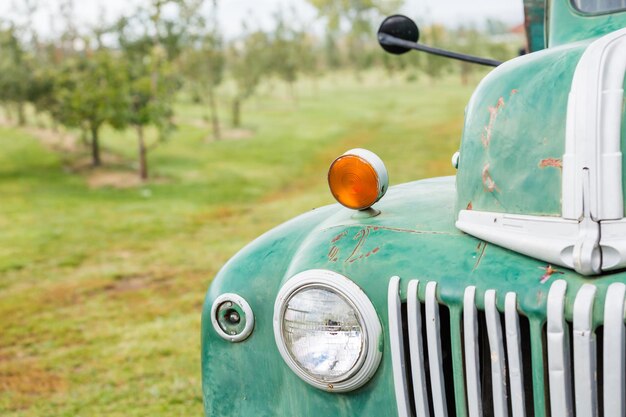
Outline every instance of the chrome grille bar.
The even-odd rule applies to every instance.
[[[435,417],[447,417],[448,415],[446,396],[443,371],[443,363],[440,334],[440,323],[439,308],[436,296],[437,282],[429,282],[426,287],[426,298],[425,302],[426,320],[426,326],[428,343],[429,365],[431,381],[433,406]]]
[[[413,392],[416,408],[416,415],[420,417],[426,417],[430,416],[426,378],[425,374],[423,344],[422,341],[422,321],[420,305],[418,298],[418,293],[419,281],[413,280],[408,283],[407,298],[408,322],[410,353],[412,370]]]
[[[512,417],[525,417],[526,413],[525,406],[524,386],[523,377],[523,367],[521,349],[521,341],[519,319],[517,308],[517,298],[515,293],[510,292],[506,294],[505,303],[505,322],[507,349],[511,395],[511,405]]]
[[[398,411],[398,417],[411,417],[406,376],[406,366],[402,328],[401,301],[400,302],[399,286],[400,278],[396,276],[391,278],[388,289],[388,310],[389,328],[390,348],[392,359],[393,376],[396,400]]]
[[[594,319],[594,309],[599,289],[593,284],[583,284],[574,295],[566,298],[568,287],[566,280],[557,280],[550,287],[547,298],[546,344],[533,342],[532,365],[542,367],[542,355],[537,356],[535,350],[544,347],[547,352],[548,379],[546,383],[550,407],[549,416],[557,417],[626,417],[626,328],[624,320],[626,313],[626,283],[614,283],[607,289],[603,320]],[[484,332],[477,287],[471,286],[465,289],[463,303],[463,327],[464,379],[455,381],[455,387],[466,391],[468,417],[484,417],[483,390],[491,390],[486,397],[493,396],[493,417],[524,417],[528,415],[544,415],[542,390],[535,390],[534,406],[541,409],[526,410],[531,400],[524,361],[531,357],[526,333],[531,330],[533,338],[541,337],[541,319],[531,319],[527,323],[521,323],[516,294],[509,291],[504,300],[504,324],[497,306],[497,294],[494,289],[484,292],[484,315],[486,328]],[[445,385],[444,362],[441,331],[453,333],[446,322],[441,324],[436,282],[426,283],[424,302],[425,315],[418,295],[421,282],[417,280],[409,281],[407,289],[407,334],[403,335],[403,317],[398,276],[390,280],[388,297],[390,345],[399,417],[448,417],[448,402],[455,393],[450,391],[452,384]],[[491,386],[484,386],[485,370],[481,370],[481,358],[486,358],[491,369]],[[603,358],[604,381],[598,381],[597,365],[599,351]],[[565,318],[566,299],[573,299],[572,322]],[[598,415],[601,405],[598,397],[599,383],[604,390],[602,401],[604,416]],[[596,336],[597,326],[604,326],[603,344],[599,347],[600,340]],[[533,373],[534,387],[543,385],[543,380]],[[410,375],[405,360],[410,353],[411,365]],[[404,352],[404,339],[408,337],[409,352]],[[458,333],[452,348],[461,342]],[[510,402],[507,398],[507,383],[510,387]],[[414,395],[415,407],[411,409],[412,403],[410,395]],[[413,393],[408,388],[412,379]],[[570,347],[570,331],[573,339]]]
[[[491,365],[494,414],[495,417],[508,417],[508,410],[506,380],[506,369],[503,338],[500,317],[496,304],[496,290],[490,290],[485,293],[485,311],[490,351]]]
[[[624,360],[625,348],[624,313],[625,307],[624,298],[626,294],[626,285],[620,283],[616,283],[609,286],[605,302],[604,319],[604,403],[605,417],[622,417],[626,415],[625,404],[626,398],[625,381],[626,369]]]
[[[548,361],[551,414],[552,417],[571,417],[573,413],[571,385],[571,378],[569,346],[569,340],[566,331],[566,325],[564,317],[564,306],[567,283],[563,280],[558,280],[552,285],[548,295],[547,320],[547,339]]]
[[[464,330],[465,366],[467,394],[469,417],[482,417],[483,413],[481,393],[480,365],[477,341],[479,340],[478,329],[478,320],[475,299],[476,288],[472,286],[465,289],[464,298],[464,308],[463,312]]]
[[[597,417],[598,412],[597,399],[596,368],[596,354],[595,335],[593,331],[592,320],[593,307],[597,288],[593,285],[586,284],[578,291],[574,304],[573,329],[575,393],[576,417]]]

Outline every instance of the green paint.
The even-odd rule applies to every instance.
[[[543,160],[561,158],[565,149],[565,132],[568,97],[575,68],[588,43],[576,43],[523,56],[510,61],[494,70],[481,82],[467,107],[466,119],[461,150],[460,168],[457,176],[458,208],[463,210],[471,203],[474,210],[526,214],[559,216],[561,211],[561,169],[542,165]]]
[[[468,413],[465,388],[464,355],[463,350],[462,331],[462,316],[463,312],[462,308],[456,307],[450,309],[451,335],[451,343],[454,381],[454,391],[456,403],[456,417],[467,417]]]
[[[545,324],[545,320],[541,319],[530,320],[531,340],[532,373],[533,389],[533,397],[535,417],[545,417],[550,415],[546,398],[547,380],[545,377],[547,372],[545,365],[543,332],[543,328]]]
[[[546,45],[545,32],[545,0],[524,0],[525,27],[529,52],[535,52],[544,49]]]
[[[569,0],[552,0],[549,18],[549,36],[548,45],[551,47],[562,45],[569,43],[598,37],[626,27],[626,12],[621,12],[594,16],[582,14],[573,7]]]
[[[392,414],[395,407],[390,355],[385,353],[379,370],[370,383],[353,393],[341,394],[328,393],[312,388],[302,381],[285,365],[275,346],[272,322],[275,297],[282,284],[297,272],[317,268],[331,269],[348,277],[360,286],[375,306],[384,330],[384,344],[389,345],[387,326],[387,287],[389,278],[395,274],[401,277],[401,291],[405,300],[408,281],[417,277],[424,284],[429,281],[438,281],[440,301],[450,307],[451,311],[461,311],[465,287],[472,285],[477,287],[477,306],[482,309],[485,290],[496,289],[498,296],[498,307],[502,309],[506,292],[517,291],[520,312],[534,321],[543,322],[545,318],[547,292],[554,279],[566,279],[569,284],[567,306],[572,306],[574,293],[588,280],[571,271],[563,271],[542,284],[543,263],[489,244],[480,259],[480,241],[458,231],[454,226],[455,208],[455,189],[453,177],[411,183],[391,188],[387,196],[375,206],[382,212],[375,218],[352,220],[352,211],[336,206],[325,207],[302,216],[266,234],[248,246],[226,265],[215,279],[206,298],[202,328],[202,353],[204,392],[208,416],[307,416],[375,416]],[[223,292],[235,292],[248,301],[256,317],[256,329],[245,342],[232,344],[218,337],[210,324],[210,310],[213,300]],[[602,297],[610,283],[626,281],[626,272],[593,279]],[[462,376],[457,352],[455,382],[459,388]],[[332,261],[328,256],[331,247],[337,247],[337,261]],[[453,332],[453,346],[460,346],[460,333]],[[541,366],[539,354],[534,350],[534,369]],[[425,285],[421,285],[419,297],[423,299]],[[537,373],[535,387],[541,382]],[[566,314],[571,320],[571,307]],[[596,306],[601,308],[600,298]]]

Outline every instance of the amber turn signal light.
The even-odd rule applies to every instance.
[[[328,175],[329,187],[335,199],[341,204],[351,209],[360,210],[366,210],[382,198],[388,187],[388,176],[386,168],[382,160],[373,152],[363,149],[354,149],[347,152],[335,160],[331,165]]]

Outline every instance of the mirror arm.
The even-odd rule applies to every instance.
[[[397,46],[416,50],[426,52],[432,54],[481,65],[497,67],[503,63],[500,61],[477,57],[465,54],[447,51],[437,48],[431,47],[408,41],[383,33],[378,33],[379,43],[390,46]]]

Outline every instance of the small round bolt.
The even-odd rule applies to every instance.
[[[460,152],[458,151],[454,153],[451,159],[452,165],[455,169],[458,169],[459,165],[460,156]]]
[[[235,325],[240,323],[241,319],[241,318],[238,312],[234,311],[232,311],[227,315],[227,319],[231,324]]]

